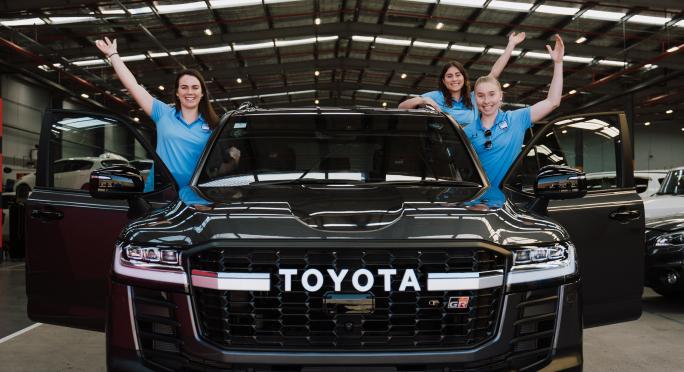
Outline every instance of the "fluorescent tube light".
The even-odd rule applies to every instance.
[[[196,55],[209,54],[218,53],[231,52],[232,50],[231,46],[227,44],[227,46],[214,47],[206,48],[191,48],[192,53]]]
[[[523,12],[528,12],[531,8],[533,4],[529,3],[525,3],[506,1],[494,0],[489,4],[488,9],[492,9],[503,10]]]
[[[439,43],[425,42],[417,40],[413,42],[413,46],[415,47],[419,47],[435,49],[445,49],[448,47],[448,43]]]
[[[605,11],[593,10],[588,10],[579,17],[582,18],[593,19],[597,20],[618,21],[626,15],[626,13],[618,12]]]
[[[540,5],[536,10],[536,12],[543,13],[561,15],[575,15],[579,10],[579,8],[566,7],[554,6],[544,5]]]
[[[267,42],[248,44],[239,44],[233,43],[233,50],[235,51],[239,51],[250,50],[268,48],[272,48],[275,46],[272,40]]]
[[[483,47],[478,47],[468,46],[462,45],[452,44],[450,48],[452,50],[462,51],[469,52],[474,52],[479,53],[483,52],[485,48]]]
[[[352,38],[353,41],[366,42],[373,42],[375,38],[373,36],[369,36],[353,35]]]
[[[375,38],[375,42],[378,43],[391,45],[404,46],[408,46],[412,43],[410,39],[397,39],[381,37],[380,38],[379,36]]]
[[[16,26],[42,25],[46,23],[41,19],[39,18],[27,18],[29,19],[24,19],[6,20],[0,21],[0,25],[1,24],[9,27]]]
[[[206,3],[202,1],[197,1],[197,2],[163,5],[156,5],[156,8],[160,14],[165,14],[194,11],[203,10],[208,10]]]

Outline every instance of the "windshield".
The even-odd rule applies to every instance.
[[[679,170],[673,170],[669,172],[662,184],[657,194],[661,194],[684,195],[684,168]]]
[[[449,119],[427,115],[415,115],[343,113],[323,114],[255,114],[234,117],[225,126],[212,148],[199,176],[198,187],[241,186],[288,182],[363,183],[392,182],[401,183],[466,183],[479,185],[483,182],[464,144]]]

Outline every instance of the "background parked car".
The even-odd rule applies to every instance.
[[[635,185],[637,192],[642,198],[646,198],[658,192],[661,185],[668,173],[668,170],[642,170],[634,172]],[[588,185],[588,189],[604,189],[616,184],[615,179],[616,175],[615,172],[595,172],[586,174]]]
[[[672,216],[684,213],[684,165],[670,170],[657,193],[650,196],[644,200],[645,216],[647,220],[664,217]]]
[[[129,164],[127,159],[119,155],[111,153],[104,153],[98,157],[77,157],[60,159],[55,161],[53,166],[54,180],[54,186],[59,188],[88,190],[89,185],[89,177],[92,170],[115,165],[124,165]],[[15,185],[16,195],[19,200],[25,200],[30,192],[35,186],[36,176],[34,172],[25,176]]]
[[[665,296],[684,296],[684,213],[675,216],[651,220],[646,226],[645,284],[651,287],[658,293]]]

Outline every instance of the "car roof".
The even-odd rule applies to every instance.
[[[366,106],[340,107],[320,107],[316,106],[291,108],[291,107],[262,108],[251,106],[245,108],[242,107],[234,112],[242,115],[287,114],[353,114],[390,115],[409,115],[428,116],[441,117],[445,115],[429,109],[410,109],[388,108],[382,108]]]

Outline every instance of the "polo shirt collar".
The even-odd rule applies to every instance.
[[[175,110],[175,116],[179,121],[185,125],[190,126],[191,126],[196,123],[200,122],[204,122],[204,119],[201,113],[199,113],[198,118],[194,121],[193,122],[188,124],[183,118],[182,116],[182,112],[179,110]]]
[[[503,121],[504,121],[504,113],[503,111],[499,109],[496,116],[494,123],[490,129],[492,129],[492,130],[496,127]],[[480,131],[485,131],[485,130],[482,125],[481,119],[481,115],[482,114],[478,115],[476,121],[477,129]]]

